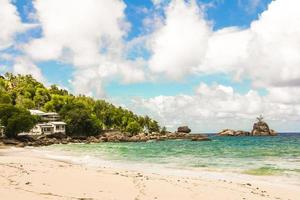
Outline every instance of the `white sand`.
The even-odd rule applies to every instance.
[[[300,200],[300,188],[296,185],[292,185],[262,182],[255,179],[251,180],[223,180],[208,178],[197,178],[160,175],[135,171],[120,170],[109,168],[94,168],[42,158],[37,158],[28,151],[28,153],[19,155],[10,153],[13,149],[0,149],[0,200],[30,200],[53,199],[57,200],[64,199],[88,199],[111,200],[151,200],[155,199],[168,200],[192,200],[196,199],[213,200],[241,200],[245,199],[249,200],[264,199],[281,199]]]

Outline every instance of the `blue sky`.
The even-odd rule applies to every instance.
[[[29,73],[47,85],[57,84],[77,94],[81,93],[99,98],[104,98],[133,110],[141,114],[148,114],[160,120],[162,124],[171,128],[186,123],[202,122],[193,126],[197,130],[214,131],[222,127],[222,123],[241,130],[252,123],[256,115],[264,114],[276,128],[281,126],[284,121],[291,121],[284,130],[299,129],[300,109],[299,100],[291,97],[298,92],[300,72],[296,67],[300,62],[299,53],[300,47],[296,45],[299,38],[298,33],[299,15],[296,9],[298,3],[294,0],[230,0],[113,0],[109,1],[83,0],[74,0],[71,5],[68,0],[12,0],[2,1],[7,8],[6,17],[0,10],[0,17],[5,19],[0,32],[0,72],[10,71],[24,74]],[[235,123],[236,118],[240,118],[245,123]],[[220,127],[214,127],[214,121],[219,121]],[[183,115],[179,114],[180,109],[185,110]],[[277,109],[277,114],[271,111]]]

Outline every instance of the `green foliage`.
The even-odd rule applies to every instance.
[[[0,90],[0,104],[7,104],[11,103],[11,99],[9,95],[4,92],[5,91]]]
[[[93,135],[100,132],[103,129],[117,129],[121,131],[127,131],[133,134],[135,134],[141,131],[152,132],[159,132],[160,128],[157,122],[148,117],[139,116],[128,110],[121,107],[118,107],[103,100],[98,100],[82,95],[74,96],[67,91],[59,88],[55,85],[53,85],[49,88],[47,88],[42,84],[37,81],[30,75],[14,75],[10,73],[6,73],[4,77],[0,77],[0,103],[10,104],[23,109],[40,109],[49,112],[55,112],[59,113],[63,121],[67,122],[67,130],[68,134],[81,135]],[[18,119],[14,119],[15,122]]]
[[[137,134],[141,131],[141,127],[139,123],[135,121],[128,123],[127,127],[126,128],[126,132],[128,132],[132,134]]]
[[[17,137],[18,133],[31,131],[29,130],[32,129],[36,122],[36,118],[30,114],[30,112],[25,109],[17,107],[12,105],[6,104],[1,104],[0,107],[0,115],[1,123],[5,128],[5,135],[10,138]]]
[[[53,94],[52,96],[51,94],[51,100],[46,103],[45,103],[44,107],[43,107],[45,111],[50,112],[48,111],[53,112],[60,112],[60,111],[65,104],[67,103],[68,97],[69,96],[65,96],[57,94]]]
[[[166,134],[167,132],[167,128],[165,126],[161,129],[160,133],[162,134]]]
[[[73,135],[79,136],[83,135],[90,136],[97,135],[101,132],[102,128],[101,123],[86,110],[77,109],[73,109],[69,111],[64,116],[65,121],[67,124],[67,134],[70,135],[75,136]]]
[[[150,120],[146,125],[149,132],[149,133],[156,132],[160,132],[160,128],[157,121],[153,120]]]
[[[35,95],[33,99],[37,108],[42,108],[45,104],[46,103],[51,99],[49,92],[46,88],[37,88],[35,94]]]

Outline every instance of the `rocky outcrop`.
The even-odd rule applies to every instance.
[[[178,127],[177,132],[186,133],[190,133],[191,131],[191,129],[187,126],[180,126],[182,127]]]
[[[190,134],[189,137],[191,141],[210,141],[211,140],[207,135],[197,134]]]
[[[278,134],[274,131],[275,130],[270,129],[267,123],[263,121],[261,121],[259,120],[258,122],[254,123],[253,128],[251,132],[251,135],[256,136],[274,136]]]
[[[250,136],[250,132],[240,130],[236,131],[231,129],[226,129],[218,133],[218,136]]]
[[[110,142],[139,142],[156,141],[171,140],[178,139],[182,139],[194,141],[209,141],[208,136],[200,134],[192,134],[181,132],[176,132],[174,133],[168,132],[164,134],[158,133],[153,133],[149,134],[141,133],[132,136],[131,134],[118,131],[109,131],[97,136],[75,136],[71,137],[64,135],[59,134],[55,135],[28,136],[24,136],[13,139],[6,139],[4,138],[0,140],[4,145],[9,145],[21,147],[28,146],[46,146],[54,144],[82,143],[86,143],[87,144],[91,143]]]
[[[276,136],[277,134],[274,130],[270,129],[267,123],[263,121],[263,117],[261,116],[260,116],[257,118],[258,122],[254,123],[253,128],[251,132],[243,131],[237,131],[229,129],[226,129],[218,133],[218,136]]]

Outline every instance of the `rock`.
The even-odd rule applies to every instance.
[[[87,138],[87,136],[82,136],[78,135],[80,136],[72,136],[72,139],[79,140],[86,140]]]
[[[129,142],[139,142],[140,140],[138,136],[136,135],[133,136],[129,138]]]
[[[100,141],[101,140],[93,136],[91,136],[87,138],[87,142],[88,141],[91,143],[99,143]]]
[[[51,138],[62,139],[67,138],[66,134],[60,133],[53,133],[55,134],[51,134],[46,136],[47,138]]]
[[[278,133],[272,129],[270,129],[270,134],[271,136],[275,136],[279,134]]]
[[[219,135],[217,136],[235,136],[235,130],[229,129],[225,129],[223,130],[217,134]]]
[[[33,142],[37,140],[33,137],[28,135],[20,135],[22,136],[17,136],[17,138],[16,139],[21,142]]]
[[[178,127],[177,132],[186,133],[190,133],[191,131],[191,129],[187,126],[181,126],[183,127]]]
[[[207,135],[197,134],[190,134],[190,137],[191,141],[211,141],[211,140]]]
[[[27,144],[20,142],[22,143],[19,143],[15,146],[20,147],[25,147],[26,145]]]
[[[240,130],[236,131],[231,129],[226,129],[218,133],[218,136],[250,136],[250,132]]]
[[[139,140],[142,142],[144,142],[150,139],[151,138],[147,137],[145,133],[140,133],[139,135],[138,133]]]
[[[16,146],[20,144],[21,143],[23,143],[19,141],[14,139],[3,139],[2,142],[6,145],[15,145]]]
[[[67,144],[70,143],[66,140],[63,140],[62,139],[61,144]]]
[[[274,136],[278,134],[273,130],[270,129],[267,123],[261,120],[257,121],[259,122],[254,123],[253,128],[251,132],[251,135],[256,136]]]
[[[251,135],[250,132],[246,131],[239,130],[235,132],[235,136],[250,136]]]

